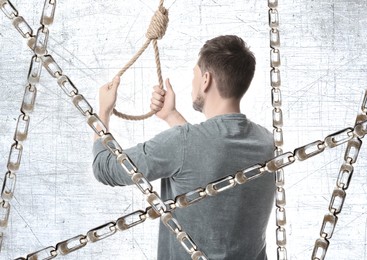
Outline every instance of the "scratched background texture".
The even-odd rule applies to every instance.
[[[141,194],[132,187],[109,187],[96,182],[92,172],[92,130],[52,77],[44,69],[38,89],[35,109],[32,113],[28,138],[24,143],[24,150],[16,185],[9,224],[6,230],[0,259],[11,259],[26,255],[88,231],[100,225],[147,206]],[[367,61],[366,57],[367,19],[365,12],[367,5],[365,0],[336,0],[308,1],[292,0],[279,3],[281,39],[281,67],[284,122],[284,151],[318,140],[336,131],[353,125],[365,90]],[[170,20],[165,37],[159,41],[163,75],[170,78],[177,95],[177,107],[190,122],[197,123],[205,119],[191,108],[191,77],[199,49],[207,39],[223,34],[237,34],[246,40],[257,57],[257,71],[251,88],[242,103],[242,110],[252,120],[272,129],[269,77],[269,34],[267,1],[243,0],[221,0],[181,1],[165,0],[165,6],[169,8]],[[57,3],[55,22],[50,28],[49,51],[84,96],[97,108],[98,87],[109,81],[144,42],[146,29],[159,1],[65,0]],[[286,168],[287,222],[286,228],[289,259],[309,259],[331,196],[343,157],[346,144],[303,162],[298,162]],[[32,53],[6,16],[0,11],[0,169],[4,174],[22,99]],[[366,259],[367,213],[366,175],[367,159],[365,146],[362,146],[347,197],[328,251],[326,259]],[[158,220],[147,222],[85,247],[64,257],[66,259],[156,259]],[[121,111],[138,114],[148,111],[152,87],[157,82],[153,52],[151,47],[122,78],[117,107]],[[148,139],[168,127],[154,117],[142,122],[128,122],[113,117],[110,129],[122,146],[126,148]],[[13,0],[13,4],[34,30],[38,29],[43,0]],[[275,219],[272,215],[268,229],[268,259],[276,259],[275,232]],[[217,214],[225,214],[219,204]],[[159,190],[159,183],[154,182],[155,190]]]

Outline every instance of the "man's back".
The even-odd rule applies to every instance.
[[[273,174],[267,174],[244,185],[234,187],[215,196],[210,197],[184,209],[176,209],[175,215],[185,231],[189,234],[201,250],[205,252],[210,259],[262,259],[266,259],[265,244],[265,232],[272,206],[275,187]],[[263,128],[246,119],[243,114],[232,114],[212,118],[199,125],[186,124],[183,128],[183,144],[185,148],[182,169],[171,178],[162,179],[162,198],[168,199],[206,185],[224,176],[235,174],[239,170],[263,162],[273,157],[273,144],[271,134]],[[160,232],[158,259],[189,259],[187,254],[173,235],[169,233],[165,227],[161,225]]]
[[[207,184],[228,175],[233,175],[239,170],[264,162],[273,157],[273,146],[272,135],[262,127],[247,120],[243,114],[229,114],[214,117],[198,125],[187,124],[164,131],[149,141],[126,150],[125,151],[149,181],[161,178],[161,196],[163,200],[173,199],[177,196],[194,190],[199,187],[205,188]],[[176,209],[174,213],[184,231],[188,233],[200,249],[211,259],[223,260],[228,259],[234,260],[238,259],[259,260],[266,260],[265,243],[265,233],[273,202],[275,187],[273,174],[267,173],[261,177],[243,185],[238,185],[233,188],[215,196],[207,198],[186,208]],[[131,181],[110,153],[97,141],[94,148],[95,159],[94,164],[94,172],[97,179],[104,183],[112,186],[119,185],[131,185]],[[177,260],[190,258],[173,234],[161,223],[159,235],[158,254],[158,260]]]

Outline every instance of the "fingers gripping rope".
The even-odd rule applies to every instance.
[[[146,35],[147,40],[139,50],[121,70],[117,74],[120,78],[124,74],[126,70],[132,66],[135,62],[147,48],[152,41],[155,55],[155,59],[159,84],[159,88],[163,88],[163,82],[160,62],[159,53],[157,42],[158,39],[162,39],[166,31],[168,24],[169,19],[168,16],[168,10],[163,7],[163,1],[161,0],[158,10],[155,13],[152,18],[149,26],[147,30]],[[130,120],[143,120],[148,118],[152,116],[156,112],[151,111],[144,115],[136,116],[124,114],[114,109],[112,113],[123,119]]]

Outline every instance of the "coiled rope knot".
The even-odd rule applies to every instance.
[[[168,10],[162,6],[160,6],[158,10],[155,13],[152,18],[149,26],[146,33],[146,37],[149,39],[162,39],[166,31],[168,24],[169,19],[168,16]]]

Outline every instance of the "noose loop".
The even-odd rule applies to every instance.
[[[159,53],[157,42],[158,39],[162,39],[166,31],[168,24],[169,19],[168,16],[168,10],[163,7],[163,0],[161,0],[158,9],[155,13],[152,18],[149,26],[147,30],[146,35],[147,40],[134,56],[130,60],[116,75],[120,77],[124,74],[126,70],[130,68],[141,55],[147,48],[151,42],[152,42],[155,55],[155,59],[159,84],[159,86],[162,90],[163,86],[163,82],[160,62]],[[132,115],[128,115],[120,112],[113,108],[113,114],[123,119],[130,120],[143,120],[148,118],[155,114],[153,110],[143,115],[136,116]]]

